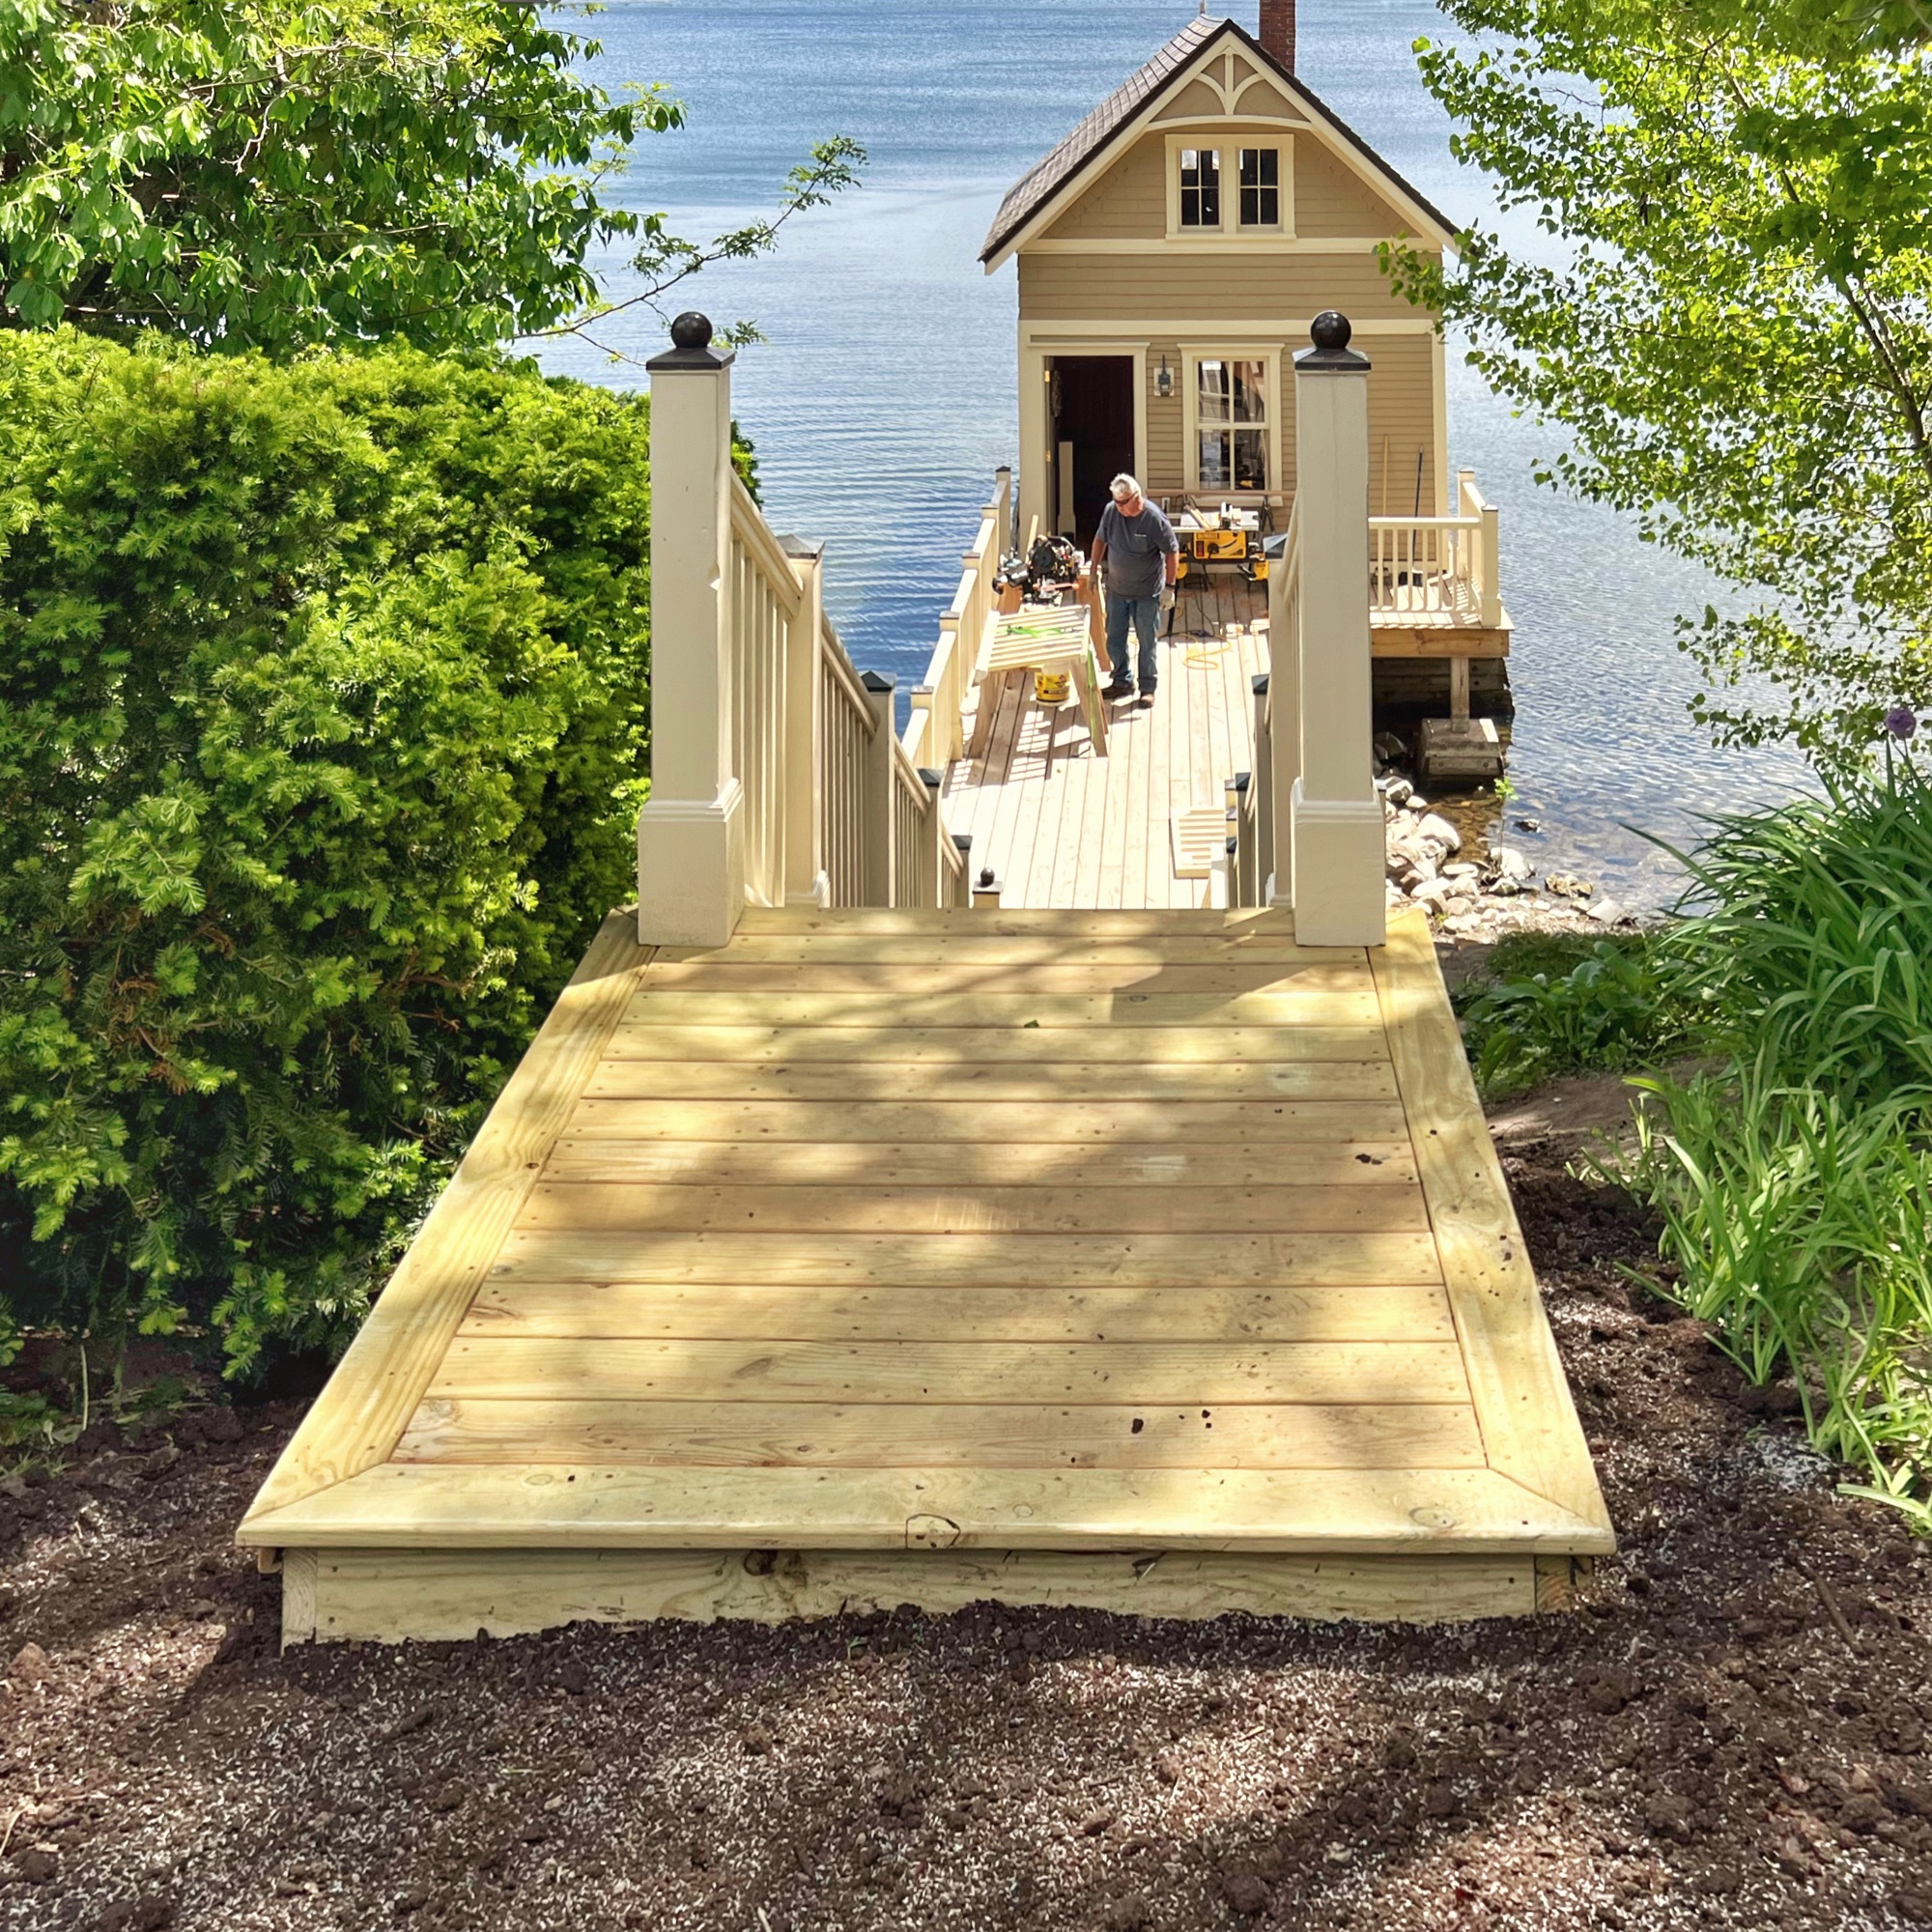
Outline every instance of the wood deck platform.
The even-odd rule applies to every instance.
[[[984,753],[956,759],[946,775],[943,805],[952,830],[972,836],[972,867],[993,868],[1008,907],[1205,908],[1208,884],[1175,872],[1169,827],[1173,812],[1222,805],[1225,779],[1253,764],[1253,678],[1268,670],[1266,605],[1261,588],[1221,571],[1184,585],[1171,632],[1159,644],[1159,678],[1154,707],[1111,705],[1106,756],[1096,755],[1076,704],[1043,709],[1025,679],[1010,679],[1002,691]]]
[[[1613,1547],[1608,1524],[1422,921],[1402,917],[1378,951],[1299,949],[1287,914],[1171,911],[752,912],[722,951],[646,953],[613,914],[240,1532],[282,1566],[287,1638],[457,1637],[592,1618],[816,1614],[906,1602],[940,1610],[983,1597],[1195,1616],[1229,1609],[1423,1618],[1524,1612],[1561,1601],[1575,1563]]]

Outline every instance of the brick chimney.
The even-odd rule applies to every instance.
[[[1295,67],[1296,15],[1295,0],[1260,0],[1259,40],[1262,45],[1293,74]]]

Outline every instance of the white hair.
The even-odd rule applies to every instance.
[[[1110,486],[1110,493],[1116,500],[1129,499],[1145,495],[1138,479],[1129,473],[1122,472],[1115,477]]]

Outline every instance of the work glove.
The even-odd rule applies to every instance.
[[[1167,584],[1162,587],[1159,602],[1159,609],[1164,613],[1170,612],[1176,608],[1177,594],[1175,585]]]

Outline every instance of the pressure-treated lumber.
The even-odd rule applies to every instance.
[[[1394,1099],[1398,1095],[1390,1065],[1376,1061],[1296,1061],[1244,1065],[1088,1063],[1075,1060],[971,1066],[918,1065],[886,1061],[746,1066],[731,1064],[641,1061],[607,1062],[586,1090],[593,1097],[851,1100],[899,1099],[915,1094],[923,1101],[1037,1101],[1044,1080],[1065,1100],[1195,1100],[1289,1097],[1316,1099]]]
[[[756,1233],[1126,1234],[1218,1236],[1229,1226],[1277,1233],[1335,1233],[1358,1230],[1427,1233],[1430,1223],[1420,1187],[1392,1188],[1347,1181],[1330,1185],[1202,1187],[1177,1191],[1102,1188],[1087,1191],[1034,1187],[761,1185],[715,1186],[545,1181],[533,1190],[519,1222],[526,1230]]]
[[[915,986],[900,990],[917,997],[916,1017],[921,1026],[1096,1027],[1125,1022],[1139,1026],[1283,1026],[1367,1027],[1377,1023],[1375,985],[1366,974],[1339,974],[1324,981],[1285,981],[1259,992],[1166,992],[1151,986],[1130,986],[1115,992],[1014,991],[1003,983],[998,989],[927,993]],[[864,990],[734,993],[670,988],[639,995],[630,1016],[638,1024],[675,1026],[743,1024],[871,1027],[878,1023],[882,994]]]
[[[951,1465],[983,1468],[1092,1467],[1132,1469],[1435,1467],[1481,1467],[1482,1439],[1467,1403],[1224,1404],[1212,1406],[1121,1403],[1056,1406],[1029,1403],[801,1402],[758,1401],[514,1400],[435,1397],[420,1406],[394,1455],[397,1462],[530,1464],[549,1460],[610,1465],[875,1467]]]
[[[954,1142],[634,1141],[606,1136],[559,1139],[544,1170],[546,1180],[779,1186],[832,1185],[1054,1188],[1074,1194],[1095,1189],[1337,1185],[1413,1186],[1418,1175],[1408,1140],[1309,1142],[1194,1141],[1154,1143]]]
[[[660,1468],[555,1463],[521,1468],[388,1462],[250,1523],[248,1539],[288,1548],[665,1548],[1188,1549],[1389,1554],[1595,1553],[1614,1547],[1608,1534],[1490,1469],[1262,1470],[1073,1470],[686,1468],[670,1483]]]
[[[1020,1102],[868,1102],[667,1101],[588,1097],[580,1102],[567,1123],[570,1136],[645,1141],[903,1141],[1005,1143],[1027,1139],[1107,1144],[1118,1142],[1276,1141],[1325,1144],[1389,1141],[1406,1131],[1400,1100],[1137,1101],[1050,1101],[1050,1075],[1042,1073],[1042,1098]]]
[[[1351,1027],[1161,1027],[1117,1022],[1107,1026],[993,1025],[975,1027],[929,1027],[917,1022],[922,1008],[916,1003],[910,1009],[913,1024],[895,1023],[906,1009],[894,1007],[895,1024],[880,1024],[883,1008],[875,1009],[868,1023],[837,1026],[685,1026],[619,1024],[608,1050],[608,1062],[707,1062],[715,1064],[800,1064],[885,1061],[900,1065],[970,1068],[1015,1063],[1028,1066],[1075,1063],[1161,1066],[1323,1062],[1388,1062],[1387,1042],[1378,1015],[1372,1025]]]
[[[990,1600],[1015,1605],[1091,1608],[1147,1617],[1201,1619],[1237,1610],[1265,1615],[1431,1623],[1527,1614],[1537,1608],[1534,1558],[1434,1555],[1372,1558],[1141,1551],[1080,1553],[1000,1550],[858,1551],[653,1549],[524,1550],[509,1564],[498,1550],[349,1549],[293,1550],[284,1579],[284,1642],[466,1640],[482,1629],[498,1638],[582,1621],[620,1624],[661,1619],[781,1622],[888,1610],[906,1605],[939,1615]]]
[[[1425,915],[1417,910],[1390,919],[1387,944],[1372,957],[1432,1221],[1491,1464],[1533,1492],[1608,1533],[1608,1520],[1493,1143],[1490,1137],[1443,984]]]
[[[492,1281],[480,1289],[460,1332],[468,1336],[542,1337],[563,1340],[639,1338],[1043,1342],[1133,1341],[1456,1341],[1443,1290],[1427,1287],[1221,1289],[970,1285],[952,1290],[895,1285],[805,1290],[772,1285]]]
[[[1467,1394],[1455,1343],[1180,1343],[819,1342],[499,1338],[461,1334],[450,1344],[427,1395],[537,1402],[567,1388],[575,1398],[664,1402],[755,1400],[824,1402],[1109,1403],[1213,1406],[1231,1403],[1454,1403]]]
[[[1021,1286],[1044,1282],[1064,1287],[1186,1287],[1209,1282],[1222,1287],[1436,1285],[1442,1277],[1435,1240],[1426,1233],[1184,1235],[779,1235],[613,1233],[517,1228],[503,1242],[493,1273],[499,1279],[692,1282],[724,1284],[762,1281],[789,1287],[875,1283],[931,1289],[991,1284]]]
[[[1576,1566],[1613,1546],[1424,930],[1399,922],[1387,956],[1298,949],[1285,914],[1088,914],[1064,931],[1037,916],[839,913],[748,911],[744,946],[666,961],[676,987],[622,934],[573,983],[316,1414],[356,1419],[356,1455],[286,1463],[241,1531],[283,1567],[285,1629],[294,1640],[539,1627],[574,1616],[830,1614],[847,1603],[1066,1602],[1189,1616],[1243,1605],[1323,1615],[1516,1615],[1567,1601]]]

